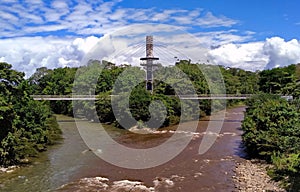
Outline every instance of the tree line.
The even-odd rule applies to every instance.
[[[152,118],[148,109],[152,101],[160,100],[166,108],[167,114],[162,126],[166,126],[178,123],[181,115],[181,105],[179,97],[171,97],[171,95],[181,94],[186,95],[194,93],[199,95],[204,94],[210,94],[213,86],[217,89],[218,84],[225,84],[225,92],[229,94],[253,94],[259,92],[258,81],[258,73],[232,68],[202,64],[191,64],[187,61],[183,60],[179,62],[176,66],[166,66],[159,65],[154,72],[155,79],[153,83],[153,94],[146,90],[145,77],[145,71],[139,67],[127,65],[117,66],[112,63],[94,60],[89,62],[87,66],[76,68],[60,68],[51,70],[46,68],[40,68],[28,79],[33,88],[32,94],[59,95],[72,94],[97,95],[98,99],[94,102],[88,101],[80,101],[76,102],[66,101],[54,101],[48,102],[55,113],[60,113],[69,115],[73,115],[73,110],[75,107],[77,113],[91,120],[98,118],[101,122],[112,123],[117,127],[121,127],[118,122],[126,119],[131,115],[139,122],[145,122]],[[198,110],[189,112],[190,116],[185,118],[185,120],[193,120],[203,116],[210,115],[211,111],[211,101],[207,100],[200,100]],[[116,108],[116,112],[119,119],[116,119],[111,105],[111,99],[110,95],[121,95],[128,96],[129,93],[129,111],[124,109],[125,103],[122,103],[123,97],[114,97],[112,101]],[[229,106],[241,101],[228,101]],[[207,78],[215,82],[208,84]],[[159,118],[162,114],[158,114],[155,118]],[[220,110],[222,107],[222,101],[220,101]],[[191,81],[191,86],[186,85]]]
[[[242,124],[242,128],[244,132],[242,136],[246,149],[250,157],[262,159],[273,165],[268,171],[271,176],[276,180],[281,182],[284,187],[289,191],[300,191],[300,126],[300,100],[299,96],[300,90],[300,64],[296,65],[291,65],[286,67],[267,70],[260,72],[260,78],[259,82],[260,90],[264,92],[253,97],[246,102],[247,107],[244,120]],[[277,95],[289,95],[293,96],[294,100],[287,100]]]
[[[298,96],[298,91],[299,84],[296,77],[296,65],[291,65],[287,67],[254,72],[248,71],[242,69],[202,64],[191,64],[183,59],[174,66],[165,67],[160,64],[154,72],[155,79],[153,83],[153,94],[146,90],[145,77],[145,71],[139,67],[127,65],[117,66],[111,62],[92,60],[85,66],[77,68],[59,68],[51,70],[44,67],[37,69],[35,73],[28,79],[32,90],[31,94],[60,95],[77,94],[86,95],[90,94],[97,95],[98,99],[95,102],[91,101],[80,101],[76,102],[66,101],[54,101],[48,102],[53,112],[69,115],[79,114],[84,117],[90,120],[94,120],[98,119],[102,122],[107,123],[111,123],[118,127],[123,127],[118,123],[125,120],[132,115],[138,122],[147,122],[151,117],[149,110],[149,106],[152,102],[157,100],[162,101],[167,110],[166,118],[162,126],[166,126],[179,123],[181,114],[181,104],[178,97],[170,97],[170,95],[195,93],[199,95],[204,94],[210,94],[212,90],[218,90],[218,84],[225,83],[225,88],[224,92],[228,94],[256,94],[262,92],[267,93]],[[198,110],[188,113],[192,115],[184,120],[193,120],[210,114],[212,109],[211,100],[200,100]],[[111,98],[110,95],[122,95],[129,98],[129,110],[125,109],[124,98],[120,97]],[[215,106],[218,110],[222,109],[224,101],[216,101]],[[239,100],[227,100],[227,106],[234,105],[240,102]],[[190,80],[193,86],[186,86]],[[114,112],[118,114],[118,119],[115,118]],[[112,104],[114,105],[116,110],[113,111]],[[158,118],[164,114],[157,114]],[[208,79],[213,82],[208,83]]]

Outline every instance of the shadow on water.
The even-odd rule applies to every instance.
[[[249,159],[248,155],[247,154],[246,149],[242,141],[235,141],[235,146],[237,147],[234,147],[234,155],[235,155],[243,159]]]

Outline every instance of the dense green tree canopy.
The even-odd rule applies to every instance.
[[[160,65],[154,73],[155,78],[153,96],[145,90],[145,73],[143,69],[127,65],[117,66],[109,62],[92,60],[87,66],[76,68],[62,68],[51,70],[44,68],[40,68],[36,72],[29,80],[31,84],[35,87],[33,94],[55,94],[59,95],[72,94],[82,94],[87,95],[92,94],[96,94],[100,99],[94,103],[89,101],[80,101],[73,103],[78,113],[89,119],[99,118],[100,121],[114,123],[119,126],[114,116],[111,106],[111,94],[123,95],[130,94],[130,110],[125,112],[124,111],[125,104],[115,98],[115,103],[118,109],[119,113],[124,112],[120,118],[126,119],[130,114],[138,121],[146,121],[150,119],[149,106],[152,101],[158,100],[165,104],[167,111],[167,116],[163,126],[171,124],[178,123],[181,112],[181,107],[179,99],[175,97],[169,97],[177,94],[182,95],[195,93],[202,94],[218,93],[218,86],[225,82],[225,89],[223,93],[235,94],[254,93],[258,91],[257,80],[259,74],[238,69],[225,68],[221,66],[216,66],[200,64],[191,64],[186,61],[180,61],[174,66],[164,67]],[[54,101],[50,103],[52,110],[56,113],[60,113],[72,115],[72,103],[69,101]],[[203,100],[200,103],[200,107],[193,117],[187,117],[187,119],[194,119],[200,116],[209,115],[211,111],[211,101]],[[187,86],[190,81],[192,86]],[[234,103],[234,101],[229,101],[229,104]],[[207,79],[211,81],[209,86]],[[223,75],[218,75],[219,71]]]
[[[283,99],[276,95],[262,94],[251,98],[247,103],[248,106],[242,126],[243,131],[244,129],[243,140],[248,153],[252,157],[256,157],[264,159],[274,164],[274,169],[269,172],[273,174],[273,178],[283,180],[287,188],[292,191],[298,191],[300,188],[299,184],[300,160],[300,116],[299,99],[289,103],[287,100]]]
[[[46,150],[46,144],[51,144],[58,136],[60,132],[55,120],[52,116],[49,106],[37,101],[35,101],[29,96],[30,92],[30,87],[28,83],[24,78],[24,74],[11,69],[11,65],[4,63],[0,63],[0,164],[7,165],[19,163],[24,159],[36,155],[38,151]]]
[[[299,82],[300,78],[299,71],[300,64],[296,65],[293,64],[286,67],[280,68],[276,68],[268,70],[261,71],[259,74],[259,81],[258,83],[260,91],[267,93],[286,95],[290,95],[299,96]]]

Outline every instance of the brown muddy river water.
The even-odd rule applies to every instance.
[[[209,118],[203,119],[198,123],[197,133],[199,133],[180,154],[170,161],[157,167],[139,170],[121,168],[110,164],[101,159],[88,149],[78,132],[73,118],[62,116],[58,116],[59,123],[63,131],[63,135],[64,139],[61,144],[50,147],[48,151],[42,154],[32,165],[20,168],[13,172],[0,175],[0,191],[17,192],[58,191],[73,191],[80,188],[81,182],[78,182],[79,179],[93,177],[103,177],[109,179],[108,185],[113,182],[123,180],[140,181],[148,187],[154,186],[156,181],[167,180],[172,184],[163,186],[158,191],[186,192],[217,191],[235,191],[235,189],[232,177],[234,173],[235,163],[240,160],[243,155],[241,147],[241,132],[240,128],[245,107],[237,107],[232,109],[228,109],[226,113],[226,117],[221,131],[215,143],[205,154],[199,155],[198,151],[201,140],[206,131]],[[160,133],[143,135],[134,134],[126,131],[113,128],[107,128],[107,130],[116,141],[127,146],[138,148],[146,148],[158,145],[171,136],[176,127],[169,127]],[[97,124],[86,121],[81,121],[87,126],[97,129]],[[81,191],[90,191],[88,187]]]

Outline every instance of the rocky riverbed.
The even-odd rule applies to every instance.
[[[153,186],[147,187],[144,182],[139,181],[135,181],[125,180],[115,181],[111,182],[108,178],[103,177],[85,178],[78,180],[80,181],[73,182],[63,186],[56,190],[58,192],[68,191],[77,192],[133,192],[165,192],[172,191],[172,187],[175,185],[173,183],[183,178],[176,175],[174,175],[170,178],[156,178],[153,182]]]
[[[76,191],[80,192],[87,191],[91,192],[95,191],[100,192],[124,192],[128,191],[133,192],[165,192],[172,191],[174,184],[179,181],[185,179],[176,175],[174,175],[170,178],[155,178],[152,186],[146,186],[144,182],[138,181],[123,180],[111,182],[108,178],[101,177],[87,178],[80,179],[79,181],[70,183],[59,188],[57,191]],[[267,173],[266,169],[269,165],[265,163],[258,160],[241,160],[236,163],[235,174],[232,178],[235,182],[235,191],[242,192],[285,192],[286,190],[282,189],[277,182],[271,180]]]
[[[233,177],[237,191],[248,192],[256,192],[261,191],[261,192],[265,191],[265,192],[269,191],[276,192],[282,192],[287,191],[280,187],[278,182],[273,181],[267,174],[266,167],[267,169],[269,165],[264,162],[257,160],[244,160],[236,163],[235,175]]]
[[[14,172],[17,168],[18,170],[19,166],[11,166],[7,167],[0,167],[0,174],[9,173]]]

